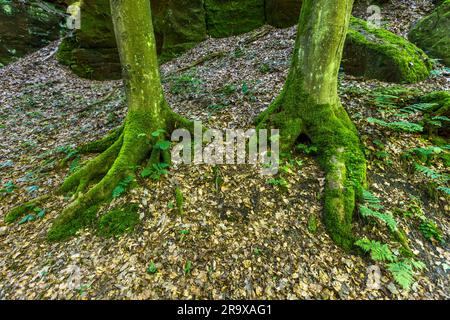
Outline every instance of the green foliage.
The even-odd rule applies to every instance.
[[[177,76],[175,76],[169,79],[170,83],[170,92],[175,95],[182,94],[189,94],[198,93],[203,83],[203,81],[197,77],[195,71],[190,71]]]
[[[271,178],[267,180],[267,183],[270,185],[275,186],[288,187],[288,183],[287,182],[284,178],[280,177],[281,178]]]
[[[119,182],[117,186],[113,189],[112,193],[112,197],[115,198],[117,198],[124,194],[130,185],[134,180],[134,178],[133,176],[129,176]]]
[[[370,240],[366,238],[356,240],[355,245],[361,248],[366,252],[370,253],[372,259],[376,261],[385,262],[392,262],[396,259],[392,252],[387,244],[383,244],[379,242],[374,240]]]
[[[432,179],[440,179],[444,177],[443,175],[437,172],[436,171],[425,166],[423,166],[417,163],[415,163],[415,169],[419,172]]]
[[[366,120],[370,123],[379,125],[390,129],[396,131],[401,131],[413,133],[420,132],[422,132],[424,127],[418,124],[406,121],[386,122],[386,121],[379,119],[370,117]]]
[[[105,214],[99,219],[98,228],[98,233],[102,236],[107,237],[111,237],[121,235],[125,233],[129,233],[133,231],[135,227],[139,222],[138,205],[136,204],[130,204],[118,209],[113,210]]]
[[[318,224],[319,222],[316,216],[315,215],[311,215],[308,220],[308,225],[307,223],[308,231],[312,233],[316,233],[316,232],[318,228]]]
[[[434,222],[428,220],[423,222],[419,225],[419,229],[422,234],[427,240],[431,240],[433,239],[438,242],[442,244],[444,243],[443,235],[441,230],[439,228]]]
[[[184,207],[183,209],[184,203],[184,199],[183,194],[180,188],[178,187],[176,187],[175,192],[176,203],[179,214],[182,215],[184,214]]]
[[[396,282],[402,286],[405,290],[409,289],[414,281],[414,270],[421,270],[425,268],[425,266],[422,262],[412,259],[405,259],[405,260],[388,264],[388,269],[393,276]]]
[[[371,191],[365,190],[363,190],[363,195],[362,193],[364,203],[365,203],[369,206],[375,209],[381,209],[385,206],[381,205],[381,200],[370,192]]]
[[[8,193],[9,194],[13,192],[17,187],[13,181],[7,181],[7,182],[3,184],[3,188],[0,189],[0,194],[4,193]]]
[[[157,164],[153,164],[149,167],[146,167],[141,173],[141,177],[145,178],[149,177],[154,180],[158,180],[160,179],[162,175],[164,175],[168,174],[168,170],[166,169],[170,166],[166,163],[155,163]]]
[[[185,264],[184,267],[184,271],[185,275],[189,275],[191,273],[192,269],[192,262],[188,260]]]
[[[146,270],[147,273],[151,274],[155,274],[158,270],[154,262],[152,261],[151,261],[147,269]]]
[[[367,218],[368,217],[373,217],[385,223],[392,232],[394,232],[398,231],[398,228],[397,223],[391,214],[385,213],[381,213],[377,211],[375,211],[369,208],[364,206],[360,206],[359,209],[362,216]]]
[[[297,150],[308,155],[313,154],[317,154],[318,150],[317,146],[314,145],[298,144],[296,147]]]
[[[409,114],[414,114],[420,112],[424,113],[425,112],[434,108],[439,105],[435,103],[417,103],[419,104],[414,104],[400,109],[401,112]]]
[[[443,192],[448,195],[450,195],[450,188],[444,186],[440,186],[436,189]]]

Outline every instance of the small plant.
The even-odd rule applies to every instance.
[[[319,151],[318,150],[317,146],[314,145],[298,144],[296,147],[297,150],[303,153],[308,155],[315,154]]]
[[[394,262],[396,259],[394,255],[387,244],[383,244],[379,242],[374,240],[370,240],[366,238],[362,238],[355,242],[355,244],[366,252],[371,254],[371,258],[375,261],[386,262]]]
[[[150,274],[155,274],[158,270],[154,262],[152,260],[146,270],[147,273]]]
[[[115,198],[117,198],[124,194],[130,185],[134,180],[134,178],[133,176],[129,176],[119,182],[118,184],[114,189],[112,193],[112,197]]]
[[[368,119],[367,117],[367,122],[385,127],[395,131],[400,131],[413,133],[422,132],[424,127],[418,124],[405,121],[389,122],[387,122],[383,120],[375,118],[369,117]]]
[[[178,187],[176,187],[175,192],[176,203],[178,211],[179,214],[182,215],[184,214],[184,208],[183,210],[184,203],[184,199],[183,194],[180,188]]]
[[[417,163],[415,163],[415,169],[419,172],[432,179],[436,179],[434,180],[440,179],[444,177],[443,175],[425,166],[423,166]]]
[[[197,77],[194,71],[190,71],[178,76],[170,78],[171,83],[170,88],[170,92],[175,95],[182,94],[190,94],[199,92],[200,88],[203,83],[201,79],[197,78]]]
[[[429,220],[425,220],[427,221],[424,221],[420,224],[419,229],[422,234],[426,239],[430,241],[434,240],[442,244],[444,243],[443,235],[442,232],[437,225],[433,222]]]
[[[160,180],[161,176],[169,174],[167,168],[170,166],[166,163],[154,163],[149,167],[145,168],[141,173],[141,177],[145,178],[149,177],[154,180]]]
[[[271,178],[267,180],[267,183],[270,185],[275,186],[288,187],[288,183],[287,182],[284,178],[280,177],[281,178]]]
[[[192,269],[192,262],[188,260],[185,264],[184,267],[184,271],[185,275],[189,275],[191,273]]]
[[[411,286],[414,281],[414,271],[417,270],[417,271],[422,270],[426,267],[422,262],[412,259],[405,259],[401,261],[388,264],[388,269],[393,276],[395,281],[403,287],[403,289],[408,290]]]
[[[3,188],[0,189],[0,194],[4,193],[8,193],[9,194],[13,192],[17,187],[13,181],[9,181],[5,183],[4,182]]]
[[[312,233],[316,233],[318,228],[318,224],[319,224],[317,217],[315,215],[311,215],[308,220],[307,227],[309,232]]]

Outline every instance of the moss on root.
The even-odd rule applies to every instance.
[[[131,233],[139,222],[140,221],[138,211],[139,208],[137,204],[128,204],[120,208],[115,209],[101,216],[98,223],[98,234],[105,237],[110,237],[119,236],[126,233]]]
[[[53,222],[52,226],[49,231],[46,238],[50,241],[57,241],[64,240],[70,237],[75,235],[77,231],[87,226],[92,226],[95,224],[98,206],[92,206],[78,212],[74,212],[70,215],[61,215],[56,218]]]
[[[298,137],[305,133],[318,148],[319,162],[326,174],[326,182],[324,201],[324,220],[328,231],[336,243],[348,250],[353,247],[354,239],[352,232],[352,220],[356,201],[361,195],[366,182],[366,162],[355,126],[351,122],[347,114],[341,105],[318,105],[306,94],[300,94],[298,90],[286,89],[257,120],[257,128],[280,128],[280,146],[282,151],[292,151]],[[289,88],[289,78],[285,88]]]

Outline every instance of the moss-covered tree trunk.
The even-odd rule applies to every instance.
[[[81,227],[91,220],[93,209],[100,203],[110,198],[115,187],[122,181],[134,177],[136,168],[149,158],[147,166],[159,161],[168,155],[163,155],[161,149],[157,147],[158,140],[163,139],[164,134],[154,138],[153,132],[169,132],[178,126],[190,126],[189,122],[171,111],[164,97],[158,68],[155,38],[152,24],[150,2],[146,0],[111,0],[111,9],[118,48],[123,72],[128,108],[128,113],[122,128],[111,135],[116,138],[107,137],[101,140],[101,149],[98,143],[94,143],[96,150],[105,150],[100,155],[90,161],[83,167],[67,178],[58,192],[62,194],[73,192],[73,201],[55,220],[49,232],[49,238],[53,240],[61,239],[74,234]],[[38,199],[33,202],[17,208],[8,215],[7,219],[12,220],[21,214],[27,206],[43,199]]]
[[[281,134],[280,143],[283,150],[290,150],[300,135],[305,134],[318,146],[320,163],[326,173],[325,204],[324,216],[326,225],[331,235],[336,242],[347,248],[352,246],[351,222],[355,204],[355,199],[365,182],[365,162],[356,129],[341,104],[337,92],[339,68],[353,4],[353,0],[304,0],[302,6],[298,28],[298,32],[289,75],[281,93],[273,103],[258,119],[259,128],[268,127],[279,128]]]

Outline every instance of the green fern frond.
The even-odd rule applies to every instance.
[[[361,215],[366,218],[369,217],[373,217],[385,223],[392,232],[396,232],[398,229],[397,223],[395,219],[394,219],[392,215],[375,211],[369,208],[364,206],[359,207]]]
[[[385,206],[381,205],[381,200],[370,192],[371,191],[365,190],[363,190],[363,201],[369,206],[376,209],[381,209]]]
[[[450,188],[444,186],[440,186],[436,189],[443,192],[447,194],[448,195],[450,195]]]
[[[387,122],[383,120],[375,118],[370,117],[366,120],[370,123],[376,124],[396,131],[402,131],[414,133],[423,131],[423,126],[422,126],[418,124],[405,121],[389,122]]]
[[[441,174],[425,166],[423,166],[417,163],[415,163],[415,169],[426,176],[431,178],[434,179],[439,179],[443,177]]]
[[[354,243],[366,252],[370,253],[371,257],[374,261],[386,261],[391,262],[395,261],[395,257],[387,244],[383,244],[379,242],[374,240],[370,240],[366,238],[362,238]]]
[[[392,263],[388,264],[388,269],[393,276],[395,281],[399,284],[406,290],[408,290],[414,282],[414,270],[422,270],[426,268],[425,264],[423,262],[413,259],[404,259],[403,261],[397,262]]]
[[[420,112],[425,112],[439,106],[438,104],[434,103],[417,103],[419,104],[414,104],[401,109],[399,110],[402,112],[410,114],[414,114]]]
[[[440,243],[444,243],[443,235],[441,230],[439,228],[434,222],[428,220],[423,222],[419,225],[419,229],[422,234],[427,240],[431,240],[433,239],[439,242]]]

